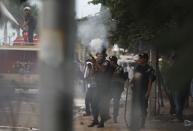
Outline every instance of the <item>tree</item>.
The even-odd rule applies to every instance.
[[[166,32],[176,26],[182,26],[185,21],[189,18],[191,18],[191,16],[193,11],[191,7],[192,7],[193,3],[189,0],[184,1],[182,0],[157,1],[155,0],[92,0],[91,3],[95,4],[99,4],[99,3],[109,8],[112,15],[112,19],[116,21],[117,26],[117,30],[115,31],[113,36],[113,40],[118,41],[123,41],[122,44],[129,43],[133,43],[138,40],[149,41],[157,37],[158,37]]]

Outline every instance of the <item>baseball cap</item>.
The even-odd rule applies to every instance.
[[[27,7],[24,7],[24,11],[29,10],[30,12],[31,8],[29,6],[25,6]]]

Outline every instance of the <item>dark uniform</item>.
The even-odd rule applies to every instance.
[[[177,121],[182,122],[184,121],[183,112],[183,111],[185,107],[186,99],[189,95],[190,91],[190,82],[192,81],[187,79],[183,84],[184,85],[183,88],[176,88],[178,87],[173,88],[173,97],[175,106],[175,110]]]
[[[110,95],[110,81],[112,76],[113,70],[110,65],[110,62],[108,60],[104,60],[99,63],[98,64],[104,68],[104,71],[96,70],[95,74],[96,86],[96,87],[93,92],[94,92],[93,95],[93,114],[94,120],[92,124],[89,126],[91,127],[97,124],[98,122],[98,118],[100,115],[101,120],[98,126],[99,127],[104,127],[104,122],[108,119],[109,115],[108,113],[109,113]]]
[[[124,90],[124,83],[126,79],[126,77],[124,75],[124,69],[120,66],[116,64],[115,67],[115,71],[114,69],[113,76],[111,82],[111,97],[113,100],[113,118],[114,122],[117,122],[118,113],[119,111],[119,107],[121,95]]]
[[[134,72],[134,77],[133,82],[134,86],[133,89],[132,106],[132,118],[131,125],[136,125],[137,123],[141,125],[136,126],[138,127],[137,128],[143,127],[144,126],[147,113],[148,103],[148,97],[146,97],[146,94],[148,90],[148,86],[149,80],[153,81],[155,80],[154,69],[150,66],[147,64],[143,65],[139,64],[140,65],[136,65]]]
[[[29,42],[33,42],[33,39],[34,31],[36,27],[36,21],[34,17],[30,15],[26,15],[25,17],[25,21],[29,24],[27,25],[28,27],[28,31],[27,29],[28,35],[28,40]]]

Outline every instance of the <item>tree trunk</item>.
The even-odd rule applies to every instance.
[[[158,96],[158,91],[157,84],[157,80],[153,83],[150,97],[149,108],[149,110],[150,114],[149,112],[150,117],[154,117],[157,113],[157,109],[158,105],[157,106]],[[156,75],[157,77],[157,72],[159,67],[158,66],[158,50],[154,48],[153,47],[150,51],[150,62],[154,69],[155,69]]]

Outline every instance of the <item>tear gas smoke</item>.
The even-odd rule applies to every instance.
[[[36,6],[40,11],[42,8],[42,1],[40,0],[29,0],[26,2],[30,4],[30,6]]]
[[[108,41],[107,39],[110,34],[111,33],[109,33],[112,28],[111,27],[112,25],[111,20],[111,16],[108,9],[104,7],[101,7],[101,12],[100,12],[94,16],[89,16],[85,19],[80,20],[79,24],[78,25],[78,37],[82,44],[86,46],[91,51],[97,52],[96,51],[100,52],[103,48],[107,48],[108,46]]]
[[[101,39],[94,39],[89,43],[89,47],[90,51],[97,53],[97,52],[101,52],[103,48],[107,48],[108,44],[108,43]]]
[[[0,8],[1,12],[11,20],[18,25],[19,25],[19,24],[15,18],[13,16],[8,10],[2,2],[0,2]]]

